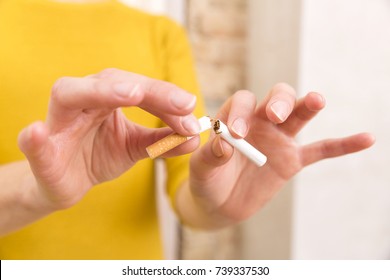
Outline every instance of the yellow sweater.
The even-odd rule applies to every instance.
[[[112,1],[107,3],[87,4],[58,3],[47,0],[0,0],[0,164],[23,159],[23,154],[18,150],[16,138],[21,129],[36,120],[45,118],[51,87],[57,78],[64,76],[83,76],[101,71],[105,68],[114,67],[168,81],[198,95],[189,46],[183,29],[167,18],[160,16],[153,16]],[[93,188],[80,203],[70,209],[57,212],[22,229],[0,239],[0,259],[159,259],[163,257],[155,203],[153,160],[145,159],[119,178]],[[168,190],[172,199],[177,187],[188,175],[188,155],[167,160],[168,170]],[[125,114],[133,121],[148,127],[158,127],[162,125],[160,120],[137,108],[125,108]],[[196,115],[201,116],[202,108],[198,106]]]

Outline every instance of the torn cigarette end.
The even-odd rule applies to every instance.
[[[229,131],[228,127],[220,120],[216,119],[213,124],[213,129],[215,133],[220,135],[220,136],[244,155],[258,166],[260,167],[264,165],[267,161],[267,157],[258,150],[244,139],[238,139],[232,136]]]
[[[168,151],[187,141],[189,137],[180,135],[175,133],[165,137],[154,143],[146,148],[146,150],[148,154],[151,159],[154,159],[158,157]]]

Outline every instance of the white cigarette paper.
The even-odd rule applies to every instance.
[[[231,135],[227,126],[219,120],[212,119],[207,116],[198,119],[201,128],[200,133],[205,131],[209,129],[213,126],[214,131],[218,134],[225,140],[239,151],[244,155],[254,162],[258,166],[262,166],[267,162],[267,157],[250,144],[244,139],[239,139],[235,138]],[[194,137],[192,136],[184,136],[174,133],[165,137],[154,143],[146,148],[147,153],[151,159],[154,159]]]
[[[185,142],[194,137],[192,136],[183,136],[176,133],[174,133],[165,137],[154,143],[146,148],[146,150],[148,154],[151,159],[154,159]],[[200,133],[205,131],[211,128],[211,121],[209,117],[205,116],[198,119],[201,129],[200,128]]]
[[[261,167],[262,166],[266,163],[267,159],[267,157],[253,146],[243,139],[239,139],[235,138],[231,135],[227,126],[219,120],[214,120],[214,131],[218,134],[225,140],[239,151],[244,155],[254,162],[257,166]]]

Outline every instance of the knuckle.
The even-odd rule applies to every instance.
[[[101,78],[106,78],[108,79],[118,74],[120,70],[116,68],[107,68],[103,70],[99,73],[98,72],[98,77]]]
[[[159,100],[171,100],[172,96],[177,94],[181,91],[180,88],[175,85],[165,81],[157,80],[151,80],[147,85],[145,89],[146,93],[150,96],[148,97],[157,96],[163,96],[165,97]],[[185,112],[184,108],[183,109]]]
[[[275,84],[274,88],[273,88],[275,92],[285,92],[293,96],[295,96],[296,95],[295,90],[292,86],[287,83],[283,82],[278,82],[280,83]]]
[[[103,92],[104,88],[103,88],[106,83],[105,83],[100,80],[95,80],[91,82],[90,87],[91,93],[96,94],[102,92]]]
[[[66,77],[62,77],[58,79],[57,79],[54,84],[51,91],[52,99],[54,99],[58,101],[60,100],[61,94],[64,90],[68,82],[68,78]]]
[[[254,93],[250,92],[252,91],[241,89],[243,90],[239,90],[234,94],[238,96],[243,96],[249,98],[253,98],[255,97]]]
[[[244,100],[245,100],[250,104],[255,104],[257,99],[255,94],[252,92],[248,90],[241,90],[236,93],[237,95],[238,96]]]
[[[255,94],[250,91],[246,90],[240,90],[235,93],[233,103],[235,107],[245,108],[245,110],[240,110],[242,113],[249,114],[253,111],[257,103],[257,99],[255,95]]]
[[[150,82],[149,91],[151,93],[155,92],[158,93],[165,93],[165,94],[177,89],[177,87],[169,82],[157,80],[153,80]]]

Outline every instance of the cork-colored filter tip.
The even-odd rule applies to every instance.
[[[188,140],[188,137],[180,135],[175,133],[167,136],[154,143],[146,148],[146,150],[150,158],[154,159],[158,157]]]
[[[154,159],[183,143],[192,138],[191,136],[183,136],[176,133],[175,133],[165,137],[154,143],[146,148],[146,150],[148,154],[151,159]],[[211,120],[209,117],[205,116],[198,119],[200,127],[200,133],[205,131],[211,128]]]

